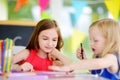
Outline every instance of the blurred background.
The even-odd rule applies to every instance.
[[[59,27],[60,27],[61,31],[64,41],[64,46],[62,50],[62,52],[66,54],[68,56],[74,61],[77,61],[76,55],[76,51],[79,46],[80,48],[80,43],[83,43],[83,45],[87,54],[88,58],[92,56],[92,52],[90,47],[89,44],[89,40],[88,29],[90,24],[94,21],[104,18],[111,18],[117,20],[119,23],[120,21],[120,1],[118,0],[0,0],[0,23],[2,23],[2,21],[23,21],[23,26],[27,21],[36,22],[37,22],[42,19],[47,18],[55,19],[58,23]],[[25,46],[24,44],[23,46]]]

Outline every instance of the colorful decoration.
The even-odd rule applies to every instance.
[[[73,25],[75,25],[77,21],[78,20],[80,15],[81,15],[83,9],[87,4],[87,2],[83,1],[76,0],[72,0],[72,4],[74,8],[75,11],[73,15],[71,15],[75,18],[72,19]]]
[[[70,45],[71,49],[70,48],[71,52],[76,52],[76,49],[80,47],[80,43],[82,43],[86,37],[86,34],[77,30],[78,29],[73,29],[73,33],[71,37],[71,47]]]
[[[120,8],[120,1],[118,0],[106,0],[104,1],[106,5],[106,6],[111,14],[113,15],[114,19],[116,19],[117,20],[119,16]]]
[[[44,12],[41,13],[41,19],[50,18],[52,18],[50,14],[49,14],[44,11]]]
[[[15,6],[14,10],[15,12],[19,11],[19,10],[22,6],[28,2],[28,0],[17,0],[16,6]]]
[[[46,9],[49,3],[49,0],[39,0],[39,5],[41,9],[41,13]]]

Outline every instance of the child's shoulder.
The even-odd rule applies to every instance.
[[[113,55],[115,55],[117,59],[118,65],[120,66],[120,58],[118,53],[113,53]],[[120,67],[119,67],[119,68],[120,68]]]
[[[18,53],[15,55],[18,55],[26,57],[29,55],[30,51],[28,49],[24,49],[22,50]]]
[[[116,56],[118,64],[119,68],[118,66],[119,69],[117,74],[119,74],[115,76],[119,79],[120,79],[120,59],[119,54],[115,53],[113,54]]]
[[[24,49],[20,52],[27,53],[31,52],[30,51],[29,49]]]
[[[116,56],[118,64],[119,67],[117,68],[119,68],[118,73],[120,77],[120,57],[118,53],[113,54]]]
[[[118,62],[120,66],[120,59],[119,54],[115,53],[114,54],[116,57],[118,61]]]

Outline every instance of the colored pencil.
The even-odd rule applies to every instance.
[[[82,59],[84,59],[84,55],[83,46],[81,42],[81,51]]]

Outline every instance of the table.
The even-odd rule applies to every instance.
[[[16,72],[18,73],[14,72],[16,73],[8,73],[0,76],[0,80],[109,80],[104,78],[103,78],[96,75],[81,73],[72,73],[58,72],[23,72],[25,73],[21,72]]]

